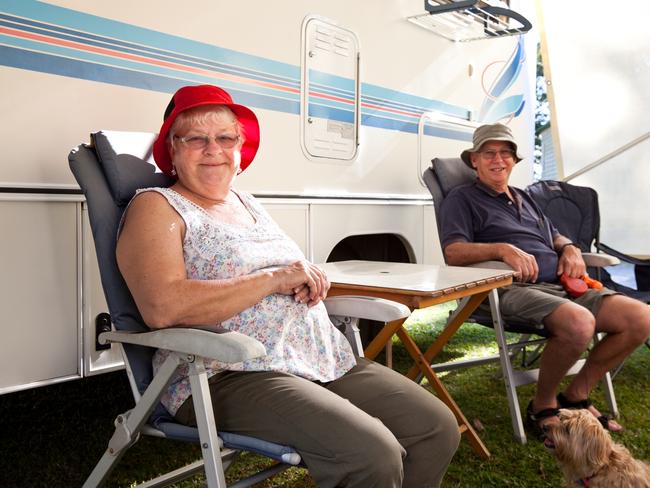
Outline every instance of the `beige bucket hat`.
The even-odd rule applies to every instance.
[[[505,141],[510,142],[513,146],[515,153],[516,162],[520,162],[523,158],[518,151],[517,144],[509,127],[499,123],[494,124],[483,125],[477,128],[473,135],[473,147],[462,152],[460,157],[469,168],[474,169],[471,163],[470,154],[479,151],[481,147],[485,142],[492,141]]]

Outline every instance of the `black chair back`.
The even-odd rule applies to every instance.
[[[600,280],[605,286],[642,301],[650,304],[650,260],[635,259],[600,242],[600,217],[598,195],[596,191],[590,187],[578,186],[563,181],[545,180],[530,185],[525,189],[545,214],[557,228],[560,233],[579,245],[583,252],[590,252],[594,249],[615,256],[623,261],[635,264],[636,289],[615,281],[606,269],[588,269],[589,274]]]
[[[526,192],[533,198],[543,212],[553,223],[560,233],[579,245],[583,252],[590,252],[593,244],[597,244],[599,239],[600,221],[598,198],[597,192],[591,188],[573,185],[565,182],[549,180],[544,180],[533,183],[526,188]]]

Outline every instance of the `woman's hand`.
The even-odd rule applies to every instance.
[[[286,295],[293,295],[295,302],[306,303],[310,308],[326,298],[330,284],[324,272],[319,268],[313,264],[307,261],[297,261],[289,265],[274,271],[274,275],[278,280],[277,292]]]
[[[580,278],[586,274],[586,265],[582,256],[582,254],[579,248],[573,245],[568,245],[563,248],[558,261],[557,275],[560,276],[564,273],[573,278]]]

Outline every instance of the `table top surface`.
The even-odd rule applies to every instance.
[[[465,288],[482,284],[506,280],[512,276],[513,272],[509,270],[422,264],[351,260],[321,264],[317,265],[324,270],[333,286],[339,285],[396,290],[414,293],[430,294],[451,289]]]

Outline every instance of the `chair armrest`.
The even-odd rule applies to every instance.
[[[509,265],[502,261],[498,261],[494,260],[495,261],[485,261],[467,265],[469,267],[483,268],[490,269],[507,270],[512,271],[512,269]]]
[[[617,265],[621,262],[617,257],[612,256],[608,254],[600,253],[582,253],[582,256],[587,266],[600,268]]]
[[[392,301],[380,298],[361,296],[338,296],[327,298],[324,302],[325,306],[329,315],[342,316],[379,321],[384,323],[408,317],[411,313],[409,308],[402,304]]]
[[[600,267],[613,266],[621,263],[618,258],[602,253],[582,253],[583,258],[587,266],[592,267]],[[469,267],[476,267],[492,269],[500,269],[511,270],[512,268],[502,261],[485,261],[469,265]]]
[[[119,331],[105,332],[99,335],[99,342],[103,344],[107,342],[115,342],[127,344],[131,344],[163,349],[210,358],[226,363],[236,363],[262,356],[267,353],[263,344],[255,339],[234,331],[220,331],[190,328],[182,328],[176,327],[138,333]]]

